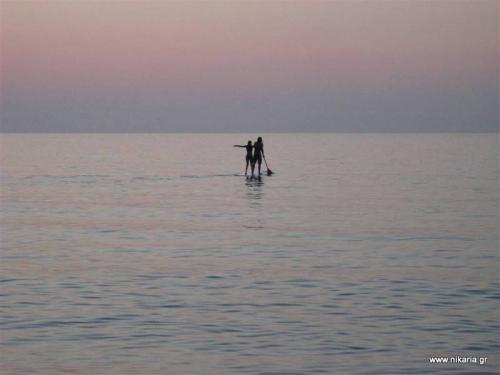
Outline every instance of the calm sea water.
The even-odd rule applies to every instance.
[[[413,135],[264,134],[265,151],[273,176],[251,181],[244,178],[244,150],[231,147],[257,135],[27,135],[1,135],[1,370],[2,374],[399,374],[497,373],[499,369],[498,178],[498,135],[433,134]],[[487,364],[430,365],[429,356],[488,356]]]

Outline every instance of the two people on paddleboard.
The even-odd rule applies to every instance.
[[[252,145],[252,141],[248,141],[247,145],[234,145],[234,147],[240,147],[246,149],[246,155],[245,159],[246,161],[245,176],[247,176],[248,170],[248,166],[251,165],[251,174],[254,178],[254,173],[256,162],[258,165],[258,176],[261,177],[261,170],[262,158],[265,158],[264,153],[264,146],[262,141],[262,137],[258,137],[257,141]],[[251,153],[253,149],[253,154]]]

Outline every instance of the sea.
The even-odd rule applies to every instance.
[[[1,195],[0,310],[0,373],[5,375],[32,374],[140,375],[157,374],[217,375],[222,374],[495,374],[500,372],[499,269],[499,134],[306,134],[2,134],[0,138]],[[261,135],[266,158],[260,179],[245,178],[245,149],[232,147]]]

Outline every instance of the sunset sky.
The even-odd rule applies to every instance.
[[[210,1],[12,1],[0,0],[1,22],[1,83],[0,90],[1,130],[7,132],[152,132],[175,131],[187,132],[388,131],[493,131],[498,130],[499,24],[498,2],[494,0],[446,1]]]

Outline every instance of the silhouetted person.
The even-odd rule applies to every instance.
[[[255,164],[258,163],[258,176],[260,179],[261,173],[261,169],[262,159],[264,156],[264,146],[262,141],[262,137],[258,137],[257,142],[254,143],[254,151],[252,163],[252,177],[254,177],[254,174]]]
[[[247,174],[249,163],[251,164],[253,159],[252,153],[252,149],[254,148],[251,141],[249,140],[247,145],[234,145],[234,147],[237,147],[246,148],[246,155],[245,159],[246,161],[245,176],[247,176]],[[252,176],[253,174],[253,166],[252,168]]]

